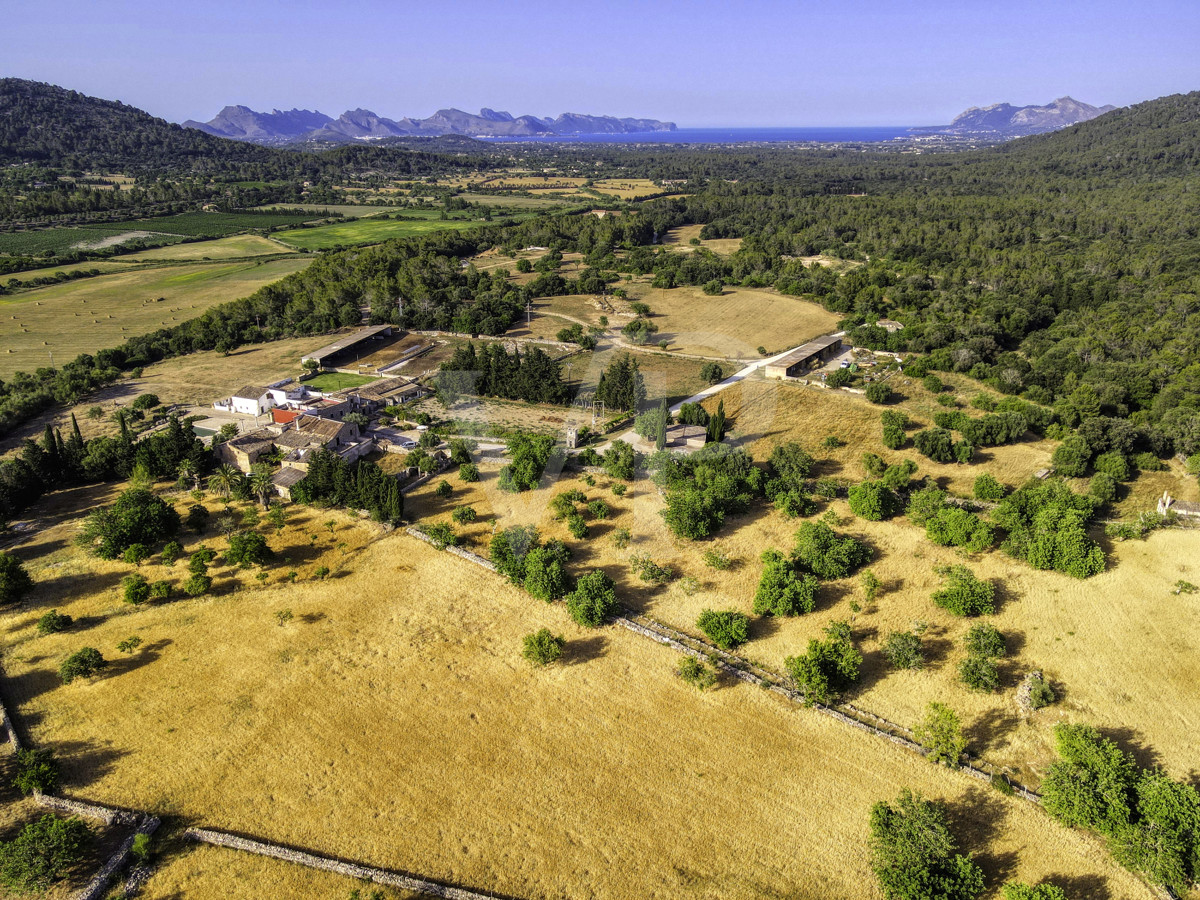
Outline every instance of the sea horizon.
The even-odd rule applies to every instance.
[[[712,127],[678,128],[673,131],[663,131],[608,134],[541,135],[533,136],[492,136],[476,138],[484,141],[502,143],[530,142],[561,143],[787,143],[806,142],[831,143],[888,141],[911,136],[911,129],[919,126],[808,126],[802,127],[770,126],[766,127]]]

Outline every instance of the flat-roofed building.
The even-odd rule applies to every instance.
[[[842,335],[824,335],[792,350],[764,366],[765,377],[774,378],[797,377],[837,356],[843,350]]]

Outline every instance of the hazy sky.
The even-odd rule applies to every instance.
[[[1125,105],[1167,94],[1200,89],[1200,0],[956,0],[799,0],[656,2],[652,0],[592,0],[588,2],[377,2],[213,0],[190,4],[125,0],[0,0],[4,37],[0,74],[51,82],[94,95],[126,102],[171,120],[208,119],[227,103],[259,109],[308,107],[333,115],[359,105],[389,117],[424,116],[449,105],[476,112],[482,106],[544,116],[569,111],[671,119],[682,125],[899,125],[943,123],[968,106],[997,102],[1042,103],[1066,94],[1088,103]]]

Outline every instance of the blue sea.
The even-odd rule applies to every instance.
[[[671,144],[706,143],[722,144],[737,143],[789,143],[796,142],[851,143],[878,142],[911,137],[907,126],[888,127],[799,127],[741,128],[681,128],[672,132],[643,132],[627,134],[601,134],[534,136],[503,136],[478,138],[489,142],[590,143],[667,143]]]

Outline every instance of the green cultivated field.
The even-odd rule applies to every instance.
[[[375,380],[374,377],[332,372],[321,374],[310,380],[306,380],[304,384],[309,388],[316,391],[327,392],[354,388]]]
[[[310,260],[292,258],[259,262],[204,263],[144,269],[99,276],[28,291],[0,299],[0,378],[8,378],[16,371],[32,372],[49,364],[51,352],[57,365],[75,358],[79,354],[117,346],[134,336],[173,325],[198,316],[211,306],[248,295],[263,286],[304,268]]]
[[[420,220],[362,219],[352,222],[295,230],[275,235],[278,241],[299,249],[319,250],[342,246],[371,244],[390,239],[412,237],[447,229],[464,229],[479,226],[480,221],[442,220],[437,218],[441,211],[434,210],[429,212],[429,217]],[[421,211],[407,211],[404,215],[413,215]]]

